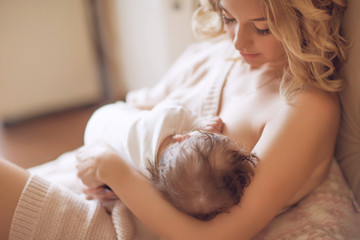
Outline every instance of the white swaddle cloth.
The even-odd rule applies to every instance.
[[[143,175],[148,176],[147,169],[149,162],[154,162],[157,154],[158,149],[163,140],[168,136],[185,131],[190,131],[196,124],[198,116],[183,107],[175,102],[165,102],[159,104],[151,110],[140,110],[135,108],[124,102],[119,101],[115,103],[103,106],[94,113],[87,124],[84,136],[84,141],[85,145],[93,144],[99,141],[103,141],[109,144],[126,161],[141,172]]]

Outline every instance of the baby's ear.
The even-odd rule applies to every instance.
[[[176,134],[171,138],[176,142],[180,142],[184,140],[189,137],[189,134]]]

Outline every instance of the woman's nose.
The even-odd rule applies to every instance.
[[[238,27],[236,30],[233,42],[234,47],[239,51],[243,52],[247,52],[251,46],[252,42],[252,40],[249,32],[246,31],[246,27]]]

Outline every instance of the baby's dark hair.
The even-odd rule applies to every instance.
[[[177,208],[183,212],[203,221],[210,220],[220,213],[228,211],[232,207],[239,204],[245,188],[249,185],[251,180],[255,173],[254,169],[257,159],[255,155],[245,151],[227,137],[223,135],[200,131],[199,132],[178,143],[174,143],[168,147],[160,157],[148,169],[150,173],[150,178],[153,184],[165,197],[169,201]]]

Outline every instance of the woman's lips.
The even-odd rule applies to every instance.
[[[259,56],[260,54],[259,53],[255,54],[251,54],[245,53],[240,52],[240,53],[244,58],[253,59]]]

